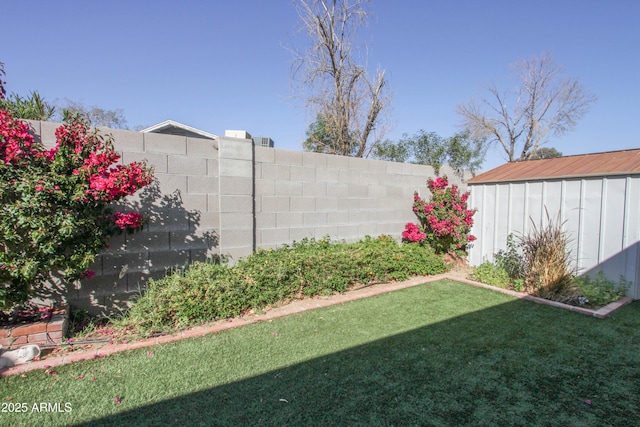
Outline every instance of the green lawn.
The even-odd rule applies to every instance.
[[[0,413],[0,425],[137,425],[275,425],[440,425],[445,426],[546,425],[569,426],[640,425],[640,303],[632,303],[605,321],[517,299],[499,293],[449,281],[441,281],[206,336],[55,368],[56,375],[39,371],[0,379],[0,396],[3,412],[26,402],[27,413]],[[64,411],[66,403],[71,412],[38,413],[32,407],[43,402]]]

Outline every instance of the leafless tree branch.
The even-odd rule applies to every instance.
[[[561,77],[563,69],[554,62],[549,52],[540,56],[516,62],[512,67],[521,84],[516,90],[503,94],[493,85],[486,88],[490,96],[482,100],[481,106],[473,100],[458,106],[457,111],[462,118],[463,127],[476,138],[487,138],[488,143],[499,143],[510,161],[525,160],[531,158],[540,147],[547,143],[550,137],[563,135],[574,129],[578,120],[587,113],[591,105],[597,98],[586,90],[577,79]],[[508,104],[513,98],[513,106]],[[516,150],[521,153],[516,157]]]
[[[383,138],[383,128],[380,124],[382,110],[387,107],[389,100],[384,71],[379,70],[371,80],[367,74],[365,67],[356,62],[354,42],[358,28],[366,23],[369,13],[366,7],[367,0],[297,0],[295,4],[299,14],[303,30],[311,41],[310,46],[303,52],[294,52],[294,64],[292,68],[292,79],[300,83],[306,94],[306,105],[322,122],[322,126],[315,128],[329,133],[330,138],[315,138],[316,144],[305,144],[305,148],[317,151],[360,157],[368,155],[371,147]]]

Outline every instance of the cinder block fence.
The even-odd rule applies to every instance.
[[[220,136],[216,140],[171,135],[107,129],[100,131],[112,134],[123,163],[144,160],[155,169],[156,183],[128,200],[121,208],[141,211],[149,220],[143,231],[113,238],[109,249],[99,255],[93,268],[97,276],[60,292],[70,304],[96,314],[126,309],[128,301],[144,288],[149,279],[162,277],[172,268],[184,266],[192,262],[222,255],[227,256],[234,262],[260,248],[271,248],[307,237],[319,238],[328,235],[333,239],[357,240],[369,235],[388,234],[399,237],[406,223],[415,220],[412,208],[414,190],[427,196],[426,179],[436,175],[430,166],[407,164],[254,146],[251,140]],[[54,130],[61,124],[48,122],[30,122],[34,133],[47,147],[55,144]],[[467,188],[446,166],[441,170],[461,187]]]

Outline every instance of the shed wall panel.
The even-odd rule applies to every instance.
[[[523,232],[524,230],[526,217],[525,210],[525,204],[526,196],[524,183],[515,183],[509,184],[510,190],[510,202],[503,206],[508,207],[510,222],[510,232],[516,231]]]
[[[568,234],[575,265],[581,274],[595,275],[599,270],[616,283],[621,275],[633,284],[627,295],[640,299],[640,290],[638,284],[640,280],[640,175],[628,176],[592,177],[543,180],[470,184],[472,207],[478,208],[472,233],[479,239],[470,250],[469,259],[471,265],[478,265],[485,260],[493,260],[494,253],[506,248],[506,239],[509,234],[523,235],[529,232],[534,223],[537,227],[547,224],[547,211],[551,220],[559,220]]]
[[[556,219],[563,220],[564,195],[562,183],[561,181],[551,181],[547,182],[543,182],[543,198],[542,202],[551,219]],[[542,216],[546,215],[543,209]]]
[[[628,180],[626,218],[626,233],[623,246],[628,247],[634,243],[640,241],[640,177],[629,177]]]
[[[527,190],[525,197],[525,200],[527,208],[525,214],[525,232],[528,232],[534,225],[537,227],[541,225],[541,221],[545,222],[544,208],[542,199],[543,187],[543,182],[534,182],[532,183],[525,183]]]
[[[502,242],[506,241],[508,235],[511,229],[509,217],[509,187],[504,185],[496,186],[497,195],[496,198],[496,211],[498,214],[496,220],[496,226],[494,234],[493,247],[495,248],[499,246]],[[508,209],[504,209],[505,206]]]
[[[579,235],[581,216],[581,194],[582,182],[579,180],[563,181],[564,194],[564,198],[562,206],[562,220],[564,223],[563,229],[569,233],[569,249],[573,255],[574,261],[576,266],[578,262],[578,248],[580,244],[580,233]]]
[[[601,243],[601,220],[600,216],[601,212],[602,192],[602,181],[599,179],[595,180],[583,180],[582,223],[582,228],[580,231],[580,243],[578,261],[578,268],[582,269],[592,265],[596,265],[600,262],[599,255],[599,250]]]
[[[625,219],[625,204],[626,182],[625,178],[616,178],[603,181],[606,185],[606,199],[607,203],[602,203],[602,208],[603,218],[602,243],[600,253],[601,260],[609,258],[620,252],[623,248],[623,235]]]
[[[496,211],[496,200],[497,186],[492,186],[485,189],[482,202],[484,206],[484,213],[482,223],[482,231],[483,241],[481,243],[483,249],[483,253],[492,253],[496,251],[496,248],[492,245],[495,240],[494,233],[497,227],[497,221],[500,216],[500,213]]]

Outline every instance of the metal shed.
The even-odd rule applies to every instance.
[[[626,150],[508,163],[468,180],[470,194],[469,205],[478,209],[472,232],[478,239],[470,250],[469,261],[474,267],[486,260],[491,260],[496,252],[505,248],[508,234],[527,234],[533,225],[547,224],[547,212],[552,219],[557,217],[562,222],[572,241],[572,253],[580,274],[594,274],[601,270],[606,277],[617,282],[621,275],[632,284],[627,295],[635,299],[640,298],[640,149]]]

